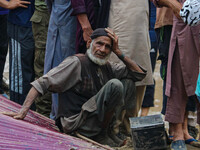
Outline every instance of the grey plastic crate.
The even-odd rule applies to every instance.
[[[151,116],[139,117],[129,118],[132,132],[132,138],[134,150],[163,150],[167,149],[166,135],[165,133],[164,122],[161,116],[162,115],[153,115]]]

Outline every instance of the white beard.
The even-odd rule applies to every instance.
[[[98,58],[93,55],[92,52],[92,47],[93,41],[92,41],[89,48],[87,50],[87,54],[90,60],[96,64],[101,66],[106,64],[110,56],[110,53],[103,59]]]

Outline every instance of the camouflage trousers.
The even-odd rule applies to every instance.
[[[44,69],[44,63],[46,44],[48,28],[49,21],[50,15],[48,11],[44,12],[41,12],[37,10],[36,9],[31,19],[32,23],[32,29],[35,42],[35,57],[34,62],[35,78],[37,79],[43,75]],[[46,94],[36,99],[35,103],[36,107],[36,111],[41,114],[47,117],[49,117],[51,110],[51,94],[52,93],[48,92]]]

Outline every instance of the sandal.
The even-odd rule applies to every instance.
[[[192,138],[185,140],[186,145],[187,144],[190,144],[191,146],[198,147],[200,148],[200,142],[193,138]]]

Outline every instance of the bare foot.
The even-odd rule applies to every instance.
[[[172,126],[172,131],[174,135],[173,136],[173,141],[182,140],[184,140],[184,136],[183,131],[182,124],[171,124]]]

